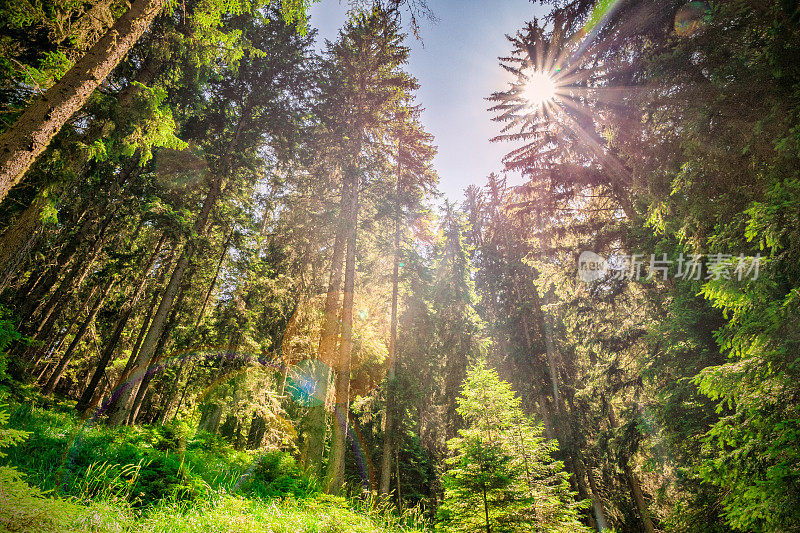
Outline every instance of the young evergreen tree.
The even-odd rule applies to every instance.
[[[568,474],[563,470],[563,463],[553,460],[551,455],[558,445],[541,437],[542,428],[523,415],[519,400],[508,383],[500,380],[496,372],[481,362],[470,369],[458,400],[458,411],[465,421],[465,428],[459,430],[459,435],[448,442],[448,448],[452,455],[447,461],[448,469],[444,479],[444,501],[438,512],[442,531],[484,532],[489,533],[536,531],[564,532],[589,531],[579,521],[581,503],[577,502],[569,488]]]

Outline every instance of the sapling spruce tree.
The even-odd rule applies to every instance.
[[[452,457],[448,459],[448,471],[444,479],[444,501],[439,510],[438,531],[473,532],[483,531],[491,533],[533,531],[564,532],[589,531],[578,521],[579,509],[584,503],[575,501],[563,463],[552,458],[557,444],[542,437],[542,427],[523,415],[519,400],[507,382],[500,380],[496,371],[480,363],[469,370],[458,401],[458,411],[467,426],[447,444]]]

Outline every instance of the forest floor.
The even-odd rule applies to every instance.
[[[315,480],[303,474],[290,454],[279,451],[238,451],[219,437],[191,430],[181,421],[158,426],[114,428],[83,423],[71,412],[70,402],[44,404],[16,399],[1,409],[10,417],[5,428],[0,419],[0,437],[10,429],[27,432],[22,441],[0,451],[0,533],[135,532],[236,532],[393,533],[422,531],[427,528],[420,512],[399,512],[383,506],[322,494]]]

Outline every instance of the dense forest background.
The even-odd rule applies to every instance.
[[[513,80],[486,97],[509,153],[494,173],[453,202],[437,193],[436,147],[415,97],[419,84],[407,67],[410,48],[421,44],[420,21],[437,13],[421,0],[356,2],[337,38],[318,49],[307,1],[5,0],[0,7],[0,492],[0,531],[446,531],[787,532],[800,530],[800,57],[800,7],[793,1],[552,0],[544,20],[521,21],[498,65]],[[553,93],[532,102],[530,85],[544,73]],[[587,279],[586,257],[601,261]]]

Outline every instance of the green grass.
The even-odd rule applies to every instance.
[[[27,431],[27,438],[11,447],[7,441],[2,450],[0,465],[0,532],[35,533],[137,533],[232,532],[385,533],[421,531],[427,529],[420,511],[397,511],[369,500],[338,498],[320,494],[314,480],[302,474],[291,455],[281,451],[262,452],[236,450],[219,437],[193,431],[181,423],[150,427],[118,428],[84,425],[71,413],[69,405],[36,406],[37,402],[11,404],[9,428]]]
[[[0,477],[0,532],[41,533],[72,533],[84,532],[107,533],[198,533],[202,532],[231,533],[251,532],[258,533],[392,533],[423,531],[421,522],[416,528],[400,517],[374,512],[370,513],[358,512],[344,499],[324,497],[302,500],[284,499],[264,500],[221,494],[189,503],[183,502],[161,503],[139,512],[120,502],[92,501],[85,505],[53,497],[43,497],[34,489],[17,485],[16,489],[9,490],[9,484]]]
[[[136,507],[146,507],[165,499],[190,501],[214,492],[237,493],[248,496],[265,498],[291,496],[301,498],[318,493],[315,482],[302,474],[291,455],[278,451],[238,451],[222,439],[207,433],[197,433],[181,422],[159,426],[110,428],[102,425],[82,424],[65,406],[46,409],[28,404],[11,405],[9,427],[30,433],[24,441],[7,450],[7,457],[1,462],[25,474],[28,482],[46,491],[52,491],[59,495],[88,499],[115,497],[124,499]]]

